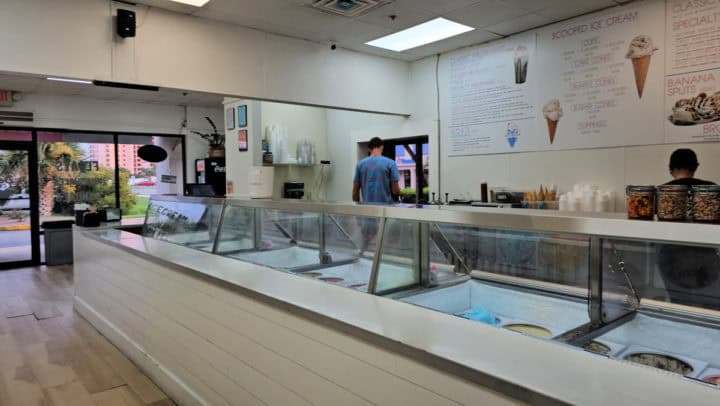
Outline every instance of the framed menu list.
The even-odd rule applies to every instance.
[[[449,156],[469,155],[504,152],[529,148],[533,139],[532,134],[536,117],[537,62],[535,58],[536,35],[532,33],[482,46],[460,51],[452,54],[448,60],[449,152]]]
[[[667,0],[666,5],[666,35],[669,51],[666,55],[665,104],[665,132],[666,142],[720,141],[720,1]]]
[[[604,147],[652,144],[664,142],[662,116],[664,64],[664,3],[651,2],[632,7],[614,8],[604,13],[583,17],[542,29],[538,37],[538,52],[540,85],[536,126],[541,150]]]

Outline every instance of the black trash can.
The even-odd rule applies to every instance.
[[[57,221],[46,221],[40,224],[44,231],[45,261],[47,265],[60,265],[73,263],[73,239],[72,232],[73,220],[59,220]]]

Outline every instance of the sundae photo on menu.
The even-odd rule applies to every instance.
[[[639,98],[642,98],[644,88],[653,53],[658,50],[653,44],[651,37],[647,35],[638,35],[631,40],[626,56],[627,59],[631,59],[633,66],[636,86]]]
[[[549,135],[550,144],[553,144],[559,119],[563,116],[563,112],[558,99],[554,99],[545,103],[543,107],[543,113],[547,123]]]
[[[515,76],[515,84],[521,84],[526,82],[527,75],[528,61],[528,51],[526,47],[520,44],[515,50],[514,60]]]
[[[720,90],[711,95],[705,93],[701,93],[694,97],[686,99],[681,99],[676,102],[672,109],[672,113],[668,119],[675,125],[684,126],[700,124],[720,120]]]

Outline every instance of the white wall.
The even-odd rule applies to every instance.
[[[328,150],[327,123],[326,109],[322,108],[267,102],[261,102],[261,110],[262,130],[265,135],[269,125],[277,125],[285,128],[288,135],[288,152],[291,157],[295,157],[297,143],[303,141],[309,141],[314,143],[316,147],[316,158],[318,164],[322,160],[329,159]],[[282,198],[283,183],[287,181],[300,181],[305,183],[305,195],[308,200],[321,200],[325,193],[326,187],[319,184],[323,170],[318,166],[307,167],[287,166],[276,166],[275,169],[273,198]]]
[[[430,152],[429,162],[430,190],[436,190],[437,186],[437,155],[437,134],[433,120],[413,120],[401,117],[336,110],[328,110],[327,114],[328,122],[328,148],[333,164],[328,181],[327,200],[350,202],[355,166],[358,160],[358,143],[366,142],[375,135],[384,139],[392,139],[419,136],[429,136]]]
[[[410,65],[405,62],[343,50],[331,51],[327,46],[270,34],[225,23],[193,17],[159,9],[115,3],[108,0],[65,0],[60,6],[56,0],[4,0],[0,17],[0,71],[17,72],[143,83],[172,88],[202,91],[244,97],[280,100],[367,110],[408,114],[407,83]],[[115,39],[111,16],[117,7],[137,10],[137,38]]]
[[[249,175],[254,166],[261,166],[261,144],[262,136],[261,105],[260,101],[241,100],[229,98],[224,101],[224,120],[221,124],[225,130],[226,138],[226,180],[228,184],[228,190],[226,194],[228,197],[249,198]],[[227,109],[232,108],[236,113],[238,105],[247,105],[248,151],[239,151],[237,128],[227,129]]]
[[[216,108],[188,106],[187,111],[187,129],[180,128],[185,117],[184,106],[114,100],[104,100],[84,97],[35,93],[24,93],[21,101],[15,103],[13,107],[3,108],[4,110],[33,112],[35,116],[32,126],[39,128],[50,128],[93,131],[152,133],[171,134],[185,134],[186,142],[186,168],[189,182],[194,182],[194,159],[206,157],[207,143],[198,136],[189,133],[189,129],[206,131],[209,127],[203,117],[208,115],[219,125],[223,125],[222,106]],[[178,176],[178,191],[182,192],[182,176]]]

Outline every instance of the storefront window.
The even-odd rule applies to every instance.
[[[68,132],[38,132],[39,207],[41,219],[73,218],[75,205],[81,203],[97,208],[121,207],[124,219],[142,221],[146,212],[150,194],[174,194],[179,190],[178,183],[182,185],[182,141],[180,137],[121,135],[117,137],[117,160],[113,134],[72,133]],[[168,158],[161,163],[152,163],[142,160],[138,155],[138,149],[147,144],[160,146],[168,152]]]
[[[112,134],[86,134],[58,132],[38,132],[39,205],[41,220],[48,218],[56,219],[60,217],[73,218],[75,203],[85,203],[98,208],[116,207],[114,142]]]
[[[181,138],[175,137],[144,135],[118,135],[118,166],[121,172],[121,206],[123,197],[122,192],[123,188],[127,189],[133,204],[128,206],[128,210],[123,210],[123,218],[128,219],[144,219],[150,196],[154,194],[175,194],[180,190],[177,186],[182,184],[183,155]],[[138,150],[145,145],[155,145],[164,149],[168,155],[167,159],[158,163],[152,163],[141,159],[138,155]]]

